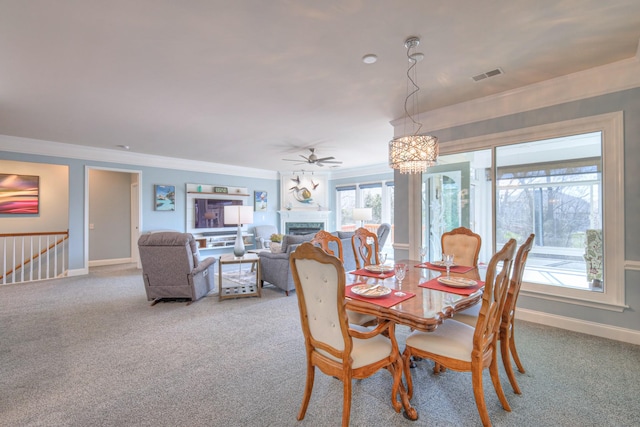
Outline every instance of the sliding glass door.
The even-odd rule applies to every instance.
[[[491,200],[489,191],[490,185],[489,177],[491,153],[490,149],[481,151],[440,156],[437,166],[429,168],[427,173],[423,174],[422,187],[422,225],[422,238],[423,246],[428,246],[428,258],[432,260],[440,260],[442,255],[440,236],[445,232],[461,226],[466,227],[484,236],[482,245],[485,250],[481,252],[480,260],[487,260],[486,254],[491,254],[485,249],[493,246],[490,232],[492,225]]]

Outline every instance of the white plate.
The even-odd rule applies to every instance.
[[[459,288],[466,288],[476,286],[477,282],[474,280],[461,277],[452,277],[448,279],[445,277],[438,277],[438,282],[447,286]]]
[[[446,266],[443,261],[439,260],[437,261],[431,261],[430,263],[433,265],[441,267],[445,267],[446,269]],[[449,267],[454,267],[457,265],[454,263]]]
[[[380,285],[360,284],[361,285],[356,285],[351,288],[352,292],[357,295],[370,298],[377,298],[385,296],[391,293],[391,289]]]
[[[389,272],[394,271],[394,267],[385,265],[381,266],[377,265],[368,265],[364,267],[364,269],[372,273],[387,273]]]

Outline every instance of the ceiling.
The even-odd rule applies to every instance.
[[[390,121],[403,117],[407,90],[405,38],[412,35],[422,38],[418,50],[426,59],[417,65],[421,112],[490,95],[636,56],[640,37],[640,0],[446,0],[352,0],[330,1],[196,0],[170,1],[146,0],[0,0],[0,134],[117,150],[121,144],[135,152],[279,171],[318,167],[282,161],[309,154],[308,148],[315,147],[318,157],[334,156],[346,168],[386,163],[387,144],[394,134]],[[500,67],[505,74],[475,82],[471,77]],[[362,62],[364,54],[376,54],[379,60],[370,66]],[[423,129],[438,135],[433,124],[425,123]]]

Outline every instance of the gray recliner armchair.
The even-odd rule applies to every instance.
[[[163,299],[189,299],[191,303],[204,296],[213,289],[214,266],[216,259],[211,257],[200,260],[197,244],[192,234],[172,231],[164,231],[143,234],[138,240],[138,244],[146,293],[149,301],[154,301],[152,305]]]

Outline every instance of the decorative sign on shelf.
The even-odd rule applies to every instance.
[[[213,187],[213,192],[216,193],[224,194],[228,194],[228,188],[226,187]]]

